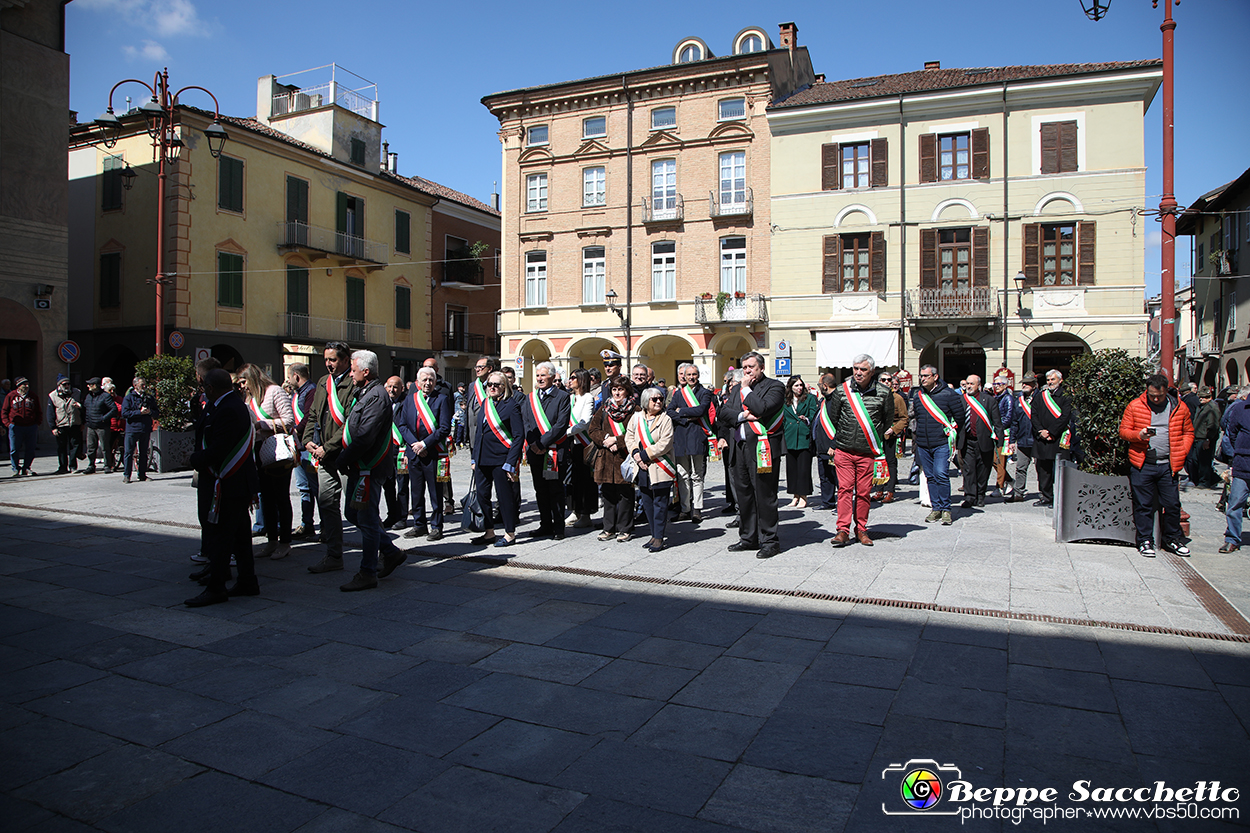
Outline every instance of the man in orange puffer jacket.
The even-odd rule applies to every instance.
[[[1181,539],[1178,477],[1195,438],[1189,409],[1167,395],[1168,382],[1164,376],[1157,374],[1146,379],[1146,391],[1126,406],[1119,429],[1120,437],[1129,443],[1130,479],[1138,551],[1145,557],[1155,557],[1153,536],[1154,516],[1160,507],[1163,511],[1161,525],[1164,549],[1176,555],[1189,556],[1190,550]]]

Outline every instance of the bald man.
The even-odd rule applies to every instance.
[[[965,498],[961,504],[962,508],[984,507],[989,474],[993,469],[994,449],[1002,443],[1003,435],[999,409],[995,397],[981,388],[981,378],[975,374],[969,376],[964,382],[964,396],[966,411],[965,430],[962,437],[963,483]]]

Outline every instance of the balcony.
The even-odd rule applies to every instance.
[[[713,191],[709,193],[709,200],[711,216],[715,218],[737,216],[749,216],[753,214],[753,191],[749,186],[745,192],[745,197],[742,201],[728,202],[719,200],[720,193]]]
[[[453,252],[449,252],[445,261],[442,265],[442,286],[449,288],[468,289],[478,289],[484,287],[484,271],[480,262],[468,254],[460,256]]]
[[[736,297],[725,298],[719,308],[717,298],[695,298],[695,322],[699,324],[732,323],[752,323],[768,321],[766,296],[759,294],[750,294],[740,298]]]
[[[1216,334],[1212,333],[1204,333],[1199,335],[1199,348],[1202,356],[1210,356],[1214,355],[1218,356],[1221,352],[1222,346]]]
[[[909,290],[906,295],[907,317],[915,319],[979,319],[999,317],[998,294],[990,287],[957,287],[951,288]]]
[[[497,353],[496,347],[497,337],[480,334],[461,332],[445,332],[443,334],[443,351],[493,355]]]
[[[385,325],[356,321],[314,317],[293,313],[278,313],[277,318],[278,334],[287,337],[313,340],[318,342],[335,341],[344,341],[354,346],[362,344],[386,344],[387,330]]]
[[[297,222],[278,222],[279,245],[279,250],[294,250],[304,254],[314,261],[330,256],[340,259],[342,265],[385,265],[389,256],[389,247],[384,243],[373,241],[351,234]]]
[[[655,202],[646,198],[642,198],[642,220],[643,224],[681,223],[684,219],[684,198],[680,195],[676,195],[675,201],[663,200],[663,207],[655,207]]]

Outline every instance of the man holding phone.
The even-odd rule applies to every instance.
[[[1159,373],[1146,379],[1146,391],[1126,406],[1119,429],[1120,436],[1129,443],[1130,477],[1135,529],[1139,553],[1146,557],[1155,557],[1153,534],[1155,513],[1162,509],[1161,526],[1164,550],[1177,555],[1188,556],[1190,551],[1182,540],[1180,524],[1179,475],[1195,438],[1189,409],[1168,396],[1166,378]]]

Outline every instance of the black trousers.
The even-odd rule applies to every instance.
[[[77,468],[77,461],[81,453],[82,441],[82,426],[76,426],[57,428],[56,443],[58,459],[58,468],[63,471]]]
[[[477,464],[474,470],[479,505],[483,511],[486,529],[494,529],[491,509],[492,489],[498,500],[503,527],[507,533],[514,533],[519,519],[519,505],[515,499],[512,481],[508,477],[503,465],[485,465]]]
[[[427,526],[426,509],[426,501],[427,495],[431,503],[431,507],[428,527],[432,529],[442,529],[444,516],[443,484],[438,482],[437,477],[438,456],[432,454],[427,458],[418,457],[416,461],[409,463],[409,479],[411,494],[411,512],[415,527]]]
[[[287,469],[277,472],[263,471],[259,472],[260,488],[260,497],[266,537],[269,542],[278,541],[288,544],[291,540],[293,513],[290,497],[291,469]]]
[[[1172,473],[1169,462],[1145,463],[1140,469],[1130,466],[1129,474],[1137,543],[1154,542],[1154,516],[1162,509],[1161,523],[1162,545],[1182,541],[1180,522],[1180,507],[1178,477]]]
[[[890,438],[885,440],[885,455],[887,463],[888,477],[887,483],[883,486],[883,491],[887,493],[893,493],[896,489],[897,485],[898,459],[898,451],[900,442],[898,438]]]
[[[798,497],[806,497],[812,494],[812,479],[811,475],[813,451],[810,447],[798,450],[786,450],[786,468],[787,492],[791,495]]]
[[[753,547],[779,543],[777,498],[779,481],[778,462],[775,458],[771,472],[758,472],[757,467],[756,450],[757,442],[754,438],[745,441],[735,440],[736,446],[732,470],[735,490],[738,500],[740,543]]]
[[[254,559],[253,559],[247,498],[223,498],[218,509],[218,519],[216,523],[209,522],[208,517],[213,497],[214,478],[201,474],[201,483],[198,489],[197,502],[202,525],[202,552],[209,559],[210,573],[207,588],[212,593],[224,593],[231,576],[230,557],[235,556],[240,580],[255,581]]]
[[[730,457],[730,448],[726,447],[722,452],[722,461],[724,469],[725,495],[728,507],[733,508],[737,506],[734,490],[732,468],[729,461]]]
[[[635,486],[630,483],[617,484],[613,483],[601,484],[603,503],[603,531],[611,533],[632,533],[635,521],[635,515],[633,510],[635,497]]]
[[[816,464],[821,488],[821,502],[819,508],[837,511],[837,495],[838,481],[835,467],[833,463],[833,458],[826,455],[818,455]]]
[[[408,473],[397,473],[395,477],[385,482],[383,491],[387,508],[386,520],[392,522],[406,518],[410,511],[409,488],[410,477]]]
[[[994,470],[994,450],[981,451],[970,445],[965,448],[962,456],[963,464],[963,490],[966,498],[983,503],[990,475]]]
[[[1040,499],[1045,503],[1054,503],[1054,486],[1056,459],[1035,459],[1037,470],[1037,476]]]
[[[569,450],[571,479],[570,484],[570,493],[571,510],[579,515],[590,516],[598,510],[598,496],[594,481],[593,472],[585,462],[583,454],[584,446],[573,442]]]
[[[529,463],[532,475],[539,514],[541,529],[557,532],[563,532],[566,513],[564,480],[568,465],[567,456],[559,462],[556,478],[552,479],[544,476],[544,465],[541,457],[536,461],[531,459]]]

